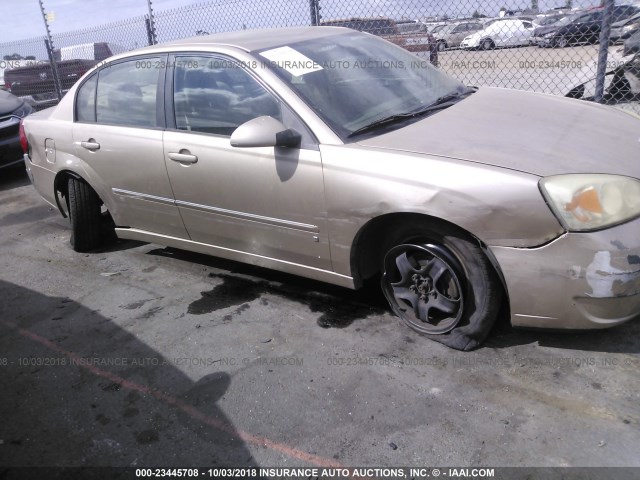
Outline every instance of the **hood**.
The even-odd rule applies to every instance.
[[[0,116],[9,114],[13,112],[23,105],[23,101],[17,97],[4,90],[0,90]]]
[[[640,119],[611,107],[557,96],[497,88],[483,87],[469,97],[446,109],[398,130],[363,140],[358,144],[369,147],[441,156],[501,167],[541,176],[571,173],[607,173],[624,175],[640,178]]]

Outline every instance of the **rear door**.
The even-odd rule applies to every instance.
[[[184,55],[169,60],[174,69],[167,89],[173,92],[164,139],[165,160],[178,207],[192,240],[231,250],[329,270],[331,269],[321,158],[317,143],[301,121],[249,70],[227,57],[198,55]],[[301,148],[236,148],[230,146],[230,136],[237,127],[248,120],[265,115],[275,117],[304,135]]]
[[[183,238],[188,237],[174,200],[164,161],[163,146],[164,113],[163,108],[163,89],[166,60],[165,56],[149,56],[129,59],[105,67],[84,82],[76,96],[76,116],[73,128],[73,136],[76,155],[83,160],[87,178],[106,204],[117,226],[134,228]]]

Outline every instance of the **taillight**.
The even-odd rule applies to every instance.
[[[21,148],[22,146],[23,153],[28,153],[29,146],[28,143],[24,128],[24,119],[20,119],[19,132],[19,137]]]
[[[11,92],[11,84],[7,82],[8,83],[5,83],[4,87],[6,91]]]

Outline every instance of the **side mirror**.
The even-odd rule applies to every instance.
[[[300,146],[301,140],[301,135],[293,129],[288,129],[278,120],[269,116],[261,116],[248,121],[238,127],[233,133],[230,138],[230,146],[243,148],[254,147],[285,147],[294,148]]]

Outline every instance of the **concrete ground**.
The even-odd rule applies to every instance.
[[[640,466],[640,392],[640,320],[606,331],[579,333],[518,332],[500,324],[483,348],[469,353],[456,352],[412,333],[398,323],[380,299],[236,263],[148,244],[121,242],[100,252],[79,255],[69,247],[69,223],[39,197],[21,169],[1,173],[0,190],[0,466],[280,466]]]

